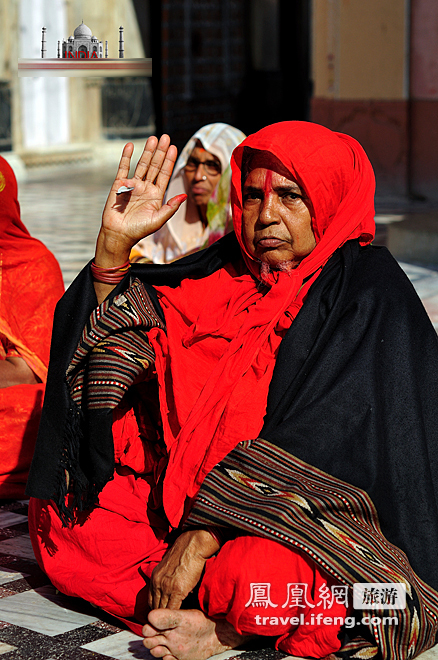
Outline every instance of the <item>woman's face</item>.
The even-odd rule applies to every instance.
[[[207,204],[221,177],[221,164],[219,159],[211,153],[205,150],[202,146],[198,145],[193,150],[184,169],[184,177],[186,193],[189,195],[196,205],[207,205]]]
[[[251,171],[246,180],[243,189],[243,206],[242,229],[245,246],[251,255],[275,268],[282,263],[288,262],[289,267],[295,268],[316,246],[315,238],[312,229],[308,201],[297,183],[274,171],[263,168],[258,168]]]

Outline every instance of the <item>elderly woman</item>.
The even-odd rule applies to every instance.
[[[27,492],[34,497],[30,513],[31,534],[37,559],[59,590],[84,598],[143,629],[144,643],[155,657],[201,660],[257,636],[276,637],[276,647],[296,656],[410,658],[435,644],[438,622],[437,415],[438,339],[412,286],[385,248],[370,247],[374,229],[374,179],[371,165],[359,144],[352,138],[309,123],[287,122],[270,126],[247,138],[232,154],[234,232],[204,251],[169,266],[133,265],[127,275],[129,250],[139,237],[157,231],[184,201],[184,194],[161,203],[177,155],[167,136],[149,139],[132,180],[126,179],[133,147],[127,144],[105,210],[94,263],[86,268],[58,306],[48,397]],[[352,610],[353,584],[364,586]],[[115,197],[122,185],[135,186],[131,194]],[[369,612],[372,601],[388,609]]]
[[[17,197],[17,183],[13,170],[5,159],[0,156],[0,427],[0,498],[18,498],[23,497],[36,440],[41,413],[47,372],[53,316],[56,304],[64,292],[62,276],[57,260],[40,241],[30,236],[20,217],[20,209]]]
[[[180,193],[187,193],[187,203],[177,211],[161,229],[136,244],[131,253],[131,261],[151,261],[155,263],[168,263],[184,255],[210,245],[224,235],[232,230],[230,197],[231,189],[231,175],[230,160],[233,150],[245,139],[245,135],[237,128],[223,123],[215,123],[204,126],[192,136],[183,149],[176,163],[168,188],[166,196],[169,199]]]

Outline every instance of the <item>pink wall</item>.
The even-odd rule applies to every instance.
[[[411,96],[416,99],[431,100],[438,99],[438,0],[411,0],[412,4],[411,45]]]
[[[411,69],[410,73],[411,99],[409,114],[410,136],[410,187],[412,191],[425,197],[437,199],[438,195],[438,0],[411,0],[412,5],[411,14]]]

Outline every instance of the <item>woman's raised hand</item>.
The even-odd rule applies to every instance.
[[[97,243],[95,263],[103,267],[111,267],[122,263],[128,259],[131,248],[140,240],[158,230],[177,210],[187,195],[178,195],[163,205],[164,196],[177,156],[177,148],[170,144],[169,135],[162,135],[159,141],[154,135],[148,138],[132,179],[125,178],[128,176],[133,149],[132,143],[128,143],[124,148],[116,177],[108,197],[103,213],[102,224]],[[132,191],[117,195],[117,190],[122,186],[133,187]]]

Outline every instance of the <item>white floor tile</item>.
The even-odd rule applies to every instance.
[[[426,651],[418,656],[418,658],[420,658],[423,660],[438,660],[438,645],[436,645],[436,646]]]
[[[87,644],[80,647],[103,655],[106,655],[117,660],[151,660],[154,658],[144,646],[140,637],[128,631],[124,631]]]
[[[29,575],[26,573],[18,572],[11,569],[8,569],[4,567],[0,567],[0,585],[6,584],[6,583],[23,578]]]
[[[27,517],[21,514],[17,514],[11,511],[0,511],[0,528],[8,527],[12,525],[19,524],[27,521]]]
[[[126,631],[84,645],[82,648],[104,655],[106,655],[117,660],[152,660],[153,658],[143,644],[142,639],[130,632]],[[241,651],[232,650],[219,655],[214,656],[214,660],[226,660],[243,652]]]
[[[5,540],[0,542],[0,553],[9,554],[30,560],[36,562],[32,547],[31,541],[29,535],[24,535]]]
[[[16,650],[17,647],[1,642],[0,643],[0,655]]]
[[[65,605],[71,608],[71,602],[61,595],[56,595],[54,587],[47,586],[0,599],[0,620],[26,628],[49,636],[53,636],[64,633],[97,621],[97,617],[93,617],[67,609]]]

